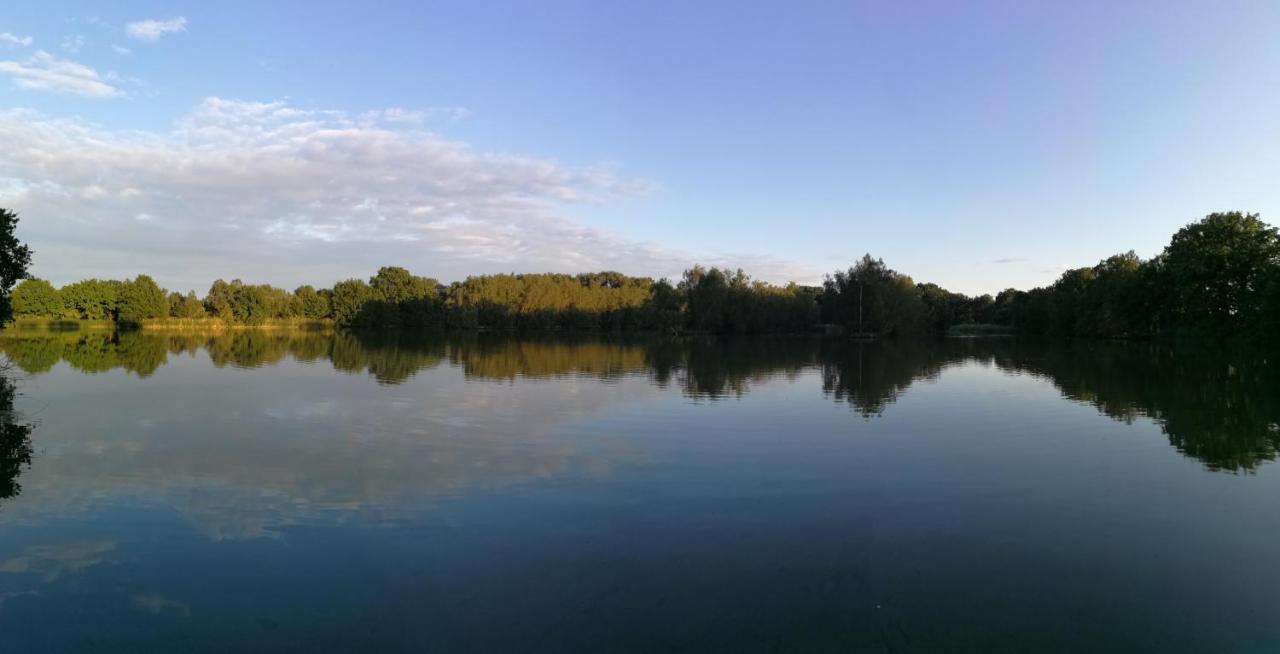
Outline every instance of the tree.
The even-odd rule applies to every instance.
[[[319,320],[328,317],[330,312],[328,295],[318,292],[311,285],[303,285],[294,290],[294,296],[300,302],[301,316],[313,320]]]
[[[823,300],[824,320],[845,326],[850,330],[859,333],[889,335],[913,332],[923,328],[926,318],[927,308],[911,278],[888,268],[882,260],[872,258],[868,253],[854,267],[827,277],[824,283]]]
[[[401,267],[382,267],[370,281],[371,301],[364,309],[368,312],[367,321],[382,327],[417,326],[436,326],[442,323],[441,310],[442,306],[438,296],[438,282],[434,279],[412,275],[409,271]]]
[[[362,280],[354,278],[335,284],[330,301],[331,310],[334,320],[341,326],[354,326],[364,324],[366,318],[362,313],[365,309],[365,305],[373,299],[373,290]]]
[[[438,282],[434,279],[412,275],[407,269],[400,267],[381,267],[375,276],[370,279],[369,285],[381,300],[396,303],[425,298],[434,298],[437,294]]]
[[[63,303],[64,314],[70,317],[88,320],[114,320],[116,316],[118,283],[94,279],[88,279],[63,286],[60,292]]]
[[[1204,333],[1240,333],[1255,326],[1260,319],[1262,300],[1271,272],[1280,262],[1280,234],[1253,214],[1228,212],[1210,214],[1200,221],[1186,226],[1174,235],[1163,256],[1163,270],[1173,291],[1175,301],[1169,308],[1173,323]]]
[[[58,290],[45,280],[36,278],[28,278],[19,283],[13,290],[11,295],[12,313],[18,317],[30,317],[57,318],[61,316],[63,311],[63,303]]]
[[[190,291],[185,297],[176,292],[170,294],[170,315],[176,318],[191,319],[204,317],[206,313],[203,303],[197,297],[194,291]]]
[[[247,325],[259,325],[265,323],[272,315],[269,292],[264,288],[259,286],[244,285],[240,284],[237,288],[233,297],[232,314],[235,321]]]
[[[27,278],[27,270],[31,261],[31,250],[18,240],[15,233],[19,218],[16,213],[0,208],[0,325],[8,322],[13,316],[10,293],[17,281]]]
[[[222,279],[217,279],[212,284],[204,302],[207,314],[225,320],[233,320],[232,297],[233,293],[232,286]]]
[[[18,479],[22,472],[30,467],[33,450],[30,438],[32,426],[19,421],[13,409],[15,390],[13,383],[6,378],[0,378],[0,500],[11,498],[19,494],[22,489]]]
[[[159,318],[168,315],[168,301],[164,290],[156,284],[154,280],[146,275],[138,275],[135,279],[123,282],[118,290],[118,322],[137,324],[145,320]]]

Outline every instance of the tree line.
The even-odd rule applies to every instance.
[[[401,267],[382,267],[370,280],[348,279],[325,289],[304,285],[290,291],[268,285],[247,284],[239,280],[216,280],[203,297],[164,290],[148,275],[122,280],[87,279],[58,288],[44,279],[28,278],[18,283],[11,293],[13,316],[23,318],[112,321],[123,325],[163,320],[216,318],[232,324],[253,325],[296,320],[331,321],[341,327],[543,331],[781,332],[810,330],[817,324],[819,288],[793,285],[779,286],[753,280],[743,272],[695,266],[677,283],[610,272],[576,274],[504,274],[473,276],[447,286],[432,278],[418,276]]]
[[[383,267],[370,279],[347,279],[328,288],[302,286],[292,290],[218,279],[204,296],[166,291],[147,275],[125,280],[85,280],[57,288],[42,279],[23,279],[12,292],[12,312],[18,317],[115,321],[128,324],[153,320],[216,318],[232,324],[254,325],[289,320],[328,320],[342,327],[538,331],[641,331],[701,333],[789,333],[832,327],[867,336],[937,333],[965,325],[987,325],[1027,334],[1106,337],[1197,336],[1265,336],[1280,334],[1280,237],[1254,213],[1214,213],[1179,230],[1162,253],[1147,261],[1130,252],[1109,257],[1094,266],[1067,270],[1053,284],[1027,291],[1008,289],[995,295],[966,296],[931,283],[918,283],[867,254],[850,268],[828,275],[822,286],[776,285],[754,280],[743,271],[693,266],[676,283],[615,273],[479,275],[447,285],[399,267]]]
[[[1131,251],[1106,258],[1094,266],[1067,270],[1052,285],[1027,291],[1005,290],[992,304],[992,319],[1027,333],[1106,337],[1190,336],[1223,337],[1259,337],[1271,340],[1280,336],[1280,235],[1256,214],[1231,212],[1212,214],[1179,230],[1160,254],[1146,261]]]

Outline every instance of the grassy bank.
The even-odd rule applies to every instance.
[[[315,331],[331,329],[334,325],[333,320],[293,319],[274,320],[254,325],[232,323],[219,318],[167,318],[143,321],[138,327],[149,330],[180,331],[214,331],[248,329],[274,329]]]
[[[320,331],[333,328],[333,320],[293,319],[277,320],[255,325],[232,323],[219,318],[198,318],[188,319],[170,318],[149,320],[137,325],[123,324],[108,320],[50,319],[42,318],[21,318],[12,322],[8,327],[17,331],[96,331],[129,328],[164,331],[194,331],[203,332],[250,329]]]
[[[70,331],[93,330],[114,330],[117,326],[114,321],[105,320],[53,319],[43,318],[17,318],[5,327],[21,331]]]

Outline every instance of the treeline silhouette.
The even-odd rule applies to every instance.
[[[660,388],[674,387],[690,398],[709,401],[744,396],[758,385],[811,373],[819,376],[823,394],[868,420],[884,414],[916,381],[936,378],[952,366],[972,362],[1048,380],[1068,399],[1090,405],[1115,420],[1130,422],[1143,416],[1157,422],[1175,448],[1214,470],[1251,471],[1280,452],[1280,369],[1250,347],[1237,350],[1153,341],[1144,343],[1046,343],[1029,339],[885,339],[873,341],[826,337],[663,338],[637,335],[512,337],[501,334],[471,333],[435,336],[409,332],[235,330],[212,334],[136,331],[63,333],[9,333],[0,339],[0,352],[30,375],[48,371],[60,361],[89,374],[118,368],[143,377],[153,374],[171,357],[206,355],[215,366],[256,367],[285,361],[328,362],[338,371],[372,376],[380,384],[401,384],[421,372],[445,366],[457,369],[469,380],[501,382],[582,376],[610,382],[627,377],[645,377]],[[22,426],[11,421],[0,423],[7,448],[0,448],[0,464],[16,470],[29,456]]]
[[[1145,261],[1132,252],[1112,256],[1091,267],[1068,270],[1052,285],[1026,292],[1008,290],[998,295],[992,309],[992,321],[1007,324],[1025,333],[1112,337],[1175,336],[1255,336],[1273,340],[1280,336],[1280,240],[1276,229],[1261,221],[1257,214],[1215,213],[1178,231],[1160,255]]]
[[[383,267],[370,280],[349,279],[326,289],[303,286],[291,291],[268,286],[216,280],[204,297],[165,291],[144,274],[130,280],[86,280],[58,288],[41,279],[25,279],[12,292],[12,306],[17,317],[107,320],[122,323],[212,317],[234,324],[252,325],[291,320],[329,320],[342,327],[480,330],[699,333],[783,333],[813,331],[825,325],[868,336],[935,333],[966,325],[994,325],[1025,334],[1113,337],[1190,336],[1249,336],[1280,339],[1280,237],[1255,214],[1215,213],[1178,231],[1161,254],[1146,261],[1131,252],[1110,257],[1094,266],[1065,271],[1052,285],[1027,291],[1008,289],[996,295],[970,297],[930,283],[919,284],[867,254],[852,267],[829,275],[822,287],[780,286],[752,280],[744,271],[694,266],[676,283],[609,272],[578,274],[504,274],[475,276],[447,286],[399,267]]]

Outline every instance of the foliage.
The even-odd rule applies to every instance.
[[[294,296],[298,303],[296,309],[299,315],[308,319],[317,320],[328,318],[330,313],[330,304],[329,297],[332,291],[317,292],[311,285],[303,285],[294,290]]]
[[[31,261],[31,250],[18,240],[15,233],[19,218],[16,213],[0,208],[0,325],[8,322],[13,316],[10,294],[16,283],[27,277],[27,270]]]
[[[1026,333],[1105,337],[1189,336],[1275,338],[1280,321],[1280,235],[1254,214],[1231,212],[1212,214],[1179,230],[1161,254],[1145,262],[1132,252],[1109,257],[1093,267],[1068,270],[1051,286],[1024,292],[1010,290],[1001,322]]]
[[[220,279],[215,281],[205,299],[204,304],[206,313],[230,322],[247,325],[260,325],[273,320],[297,317],[299,313],[299,304],[295,299],[294,295],[285,290],[268,285],[249,285],[236,278],[229,283]]]
[[[685,328],[690,331],[709,333],[742,333],[797,332],[809,330],[815,326],[818,316],[815,291],[792,284],[784,287],[753,281],[740,269],[733,271],[697,266],[686,271],[675,291],[682,296],[685,309]]]
[[[331,316],[337,324],[344,326],[368,326],[364,323],[370,318],[363,311],[366,303],[373,300],[373,291],[365,281],[357,279],[350,279],[335,284],[330,299]]]
[[[1165,251],[1161,263],[1161,270],[1173,301],[1174,316],[1179,325],[1206,333],[1240,333],[1256,326],[1261,317],[1262,298],[1275,267],[1280,264],[1280,240],[1275,229],[1262,222],[1256,214],[1230,213],[1214,213],[1178,231]]]
[[[20,281],[11,293],[11,301],[13,316],[20,317],[59,316],[63,310],[63,301],[57,289],[46,280],[35,278],[30,278]]]
[[[196,295],[194,291],[190,291],[185,297],[176,291],[169,294],[169,316],[175,318],[188,319],[203,318],[206,314],[206,310],[203,303]]]
[[[927,319],[929,309],[912,279],[887,267],[882,260],[872,258],[868,253],[848,271],[839,271],[825,280],[822,301],[823,318],[827,322],[842,325],[857,333],[883,335],[893,335],[920,331]]]
[[[18,477],[26,469],[30,467],[33,450],[30,437],[32,426],[19,421],[13,408],[15,390],[13,382],[5,377],[0,377],[0,500],[11,498],[22,492]]]
[[[146,320],[167,316],[169,312],[169,304],[164,290],[159,287],[153,279],[146,275],[138,275],[135,279],[126,281],[120,284],[117,294],[117,318],[120,322],[136,324]]]
[[[477,328],[503,330],[563,330],[586,331],[637,329],[643,322],[641,312],[650,296],[651,279],[630,277],[614,272],[601,272],[575,275],[558,274],[494,275],[470,277],[448,289],[446,302],[447,324],[456,328]]]
[[[63,286],[60,293],[63,304],[63,314],[67,317],[89,320],[115,320],[117,311],[117,294],[121,283],[94,279],[88,279]]]

